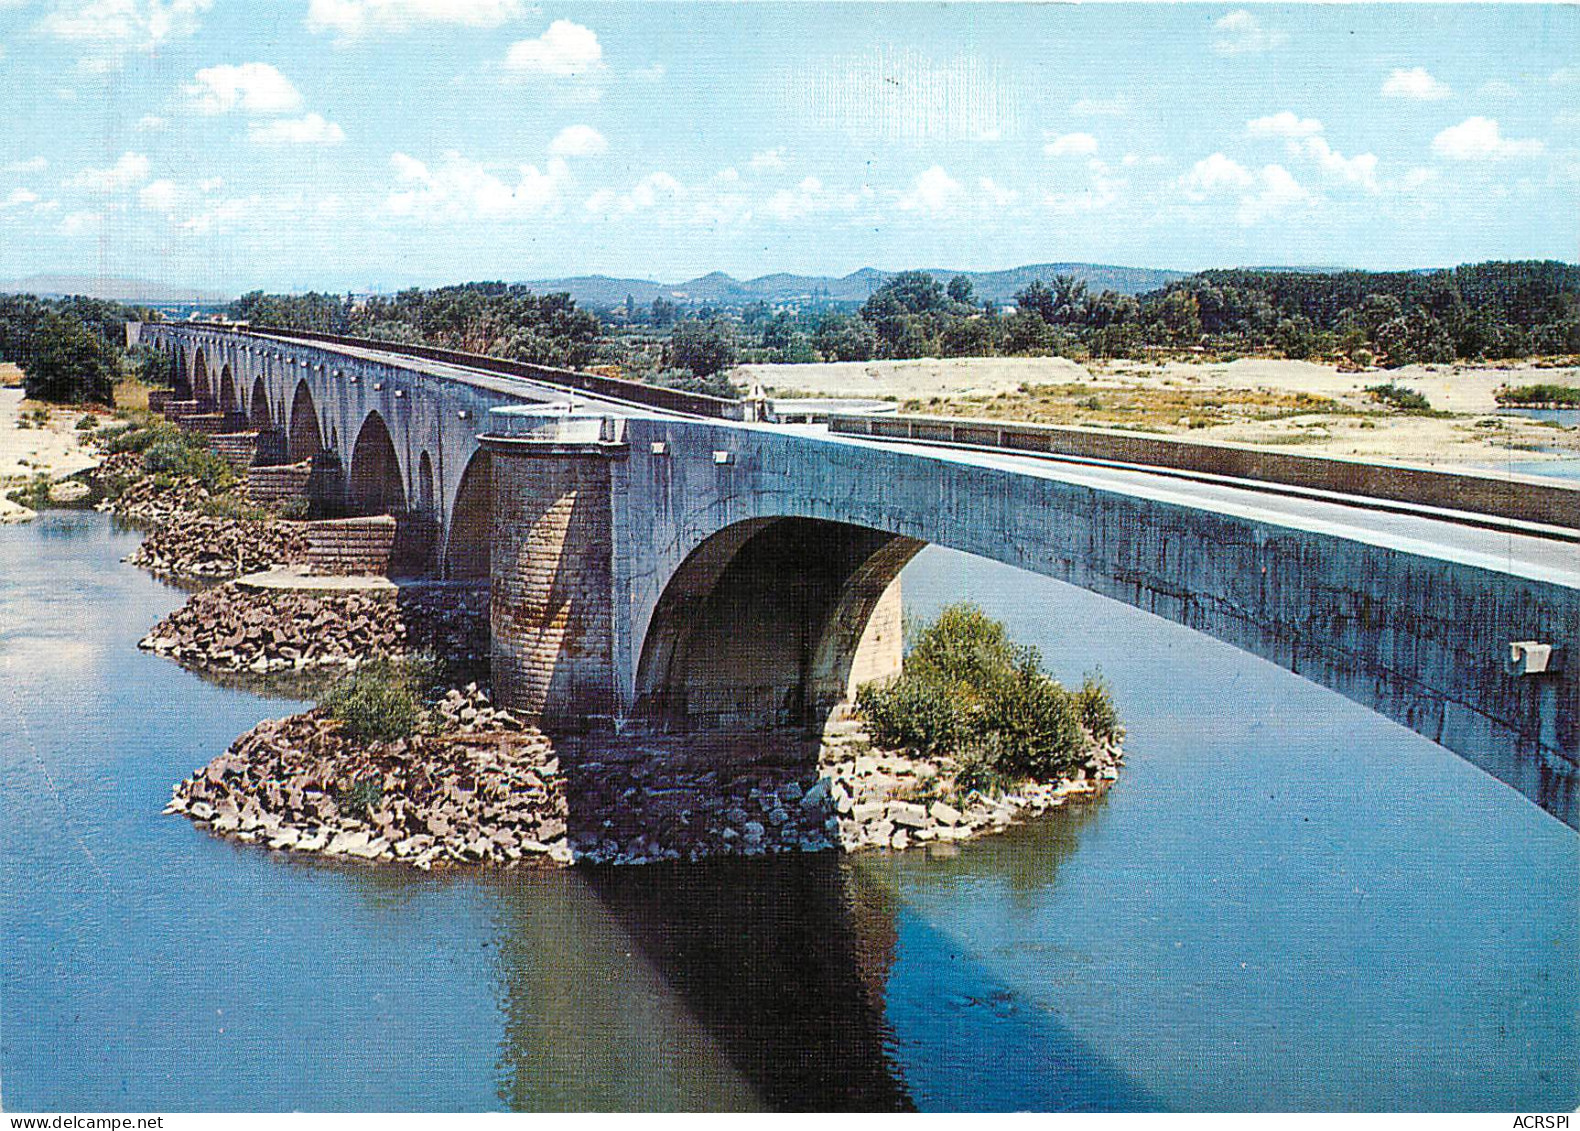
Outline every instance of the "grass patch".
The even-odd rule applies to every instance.
[[[1493,395],[1500,406],[1515,407],[1570,408],[1580,407],[1580,388],[1564,385],[1541,383],[1537,384],[1501,388]]]
[[[1393,382],[1370,386],[1365,390],[1372,400],[1406,414],[1433,417],[1447,417],[1453,414],[1433,409],[1428,399],[1422,394]]]
[[[1013,393],[908,400],[901,405],[905,412],[1054,424],[1094,424],[1151,428],[1178,426],[1183,418],[1192,429],[1310,414],[1341,414],[1351,411],[1332,399],[1307,393],[1131,384],[1095,387],[1085,381],[1059,384],[1023,384]]]

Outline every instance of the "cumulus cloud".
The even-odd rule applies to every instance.
[[[15,188],[7,196],[0,200],[0,210],[8,210],[38,203],[40,199],[36,193],[24,188]]]
[[[60,40],[80,44],[84,52],[81,61],[83,68],[95,71],[112,70],[120,66],[129,53],[151,51],[168,41],[193,35],[200,25],[200,16],[212,7],[213,0],[56,0],[38,25],[41,31]]]
[[[486,28],[495,27],[520,16],[524,10],[520,0],[311,0],[306,20],[307,27],[314,32],[335,32],[345,39],[353,39],[371,32],[401,32],[422,24],[449,24]]]
[[[1044,146],[1044,153],[1050,156],[1082,156],[1094,154],[1100,145],[1092,134],[1081,132],[1075,132],[1056,136]]]
[[[657,171],[644,176],[629,192],[619,193],[611,189],[601,189],[594,193],[584,202],[583,209],[587,214],[608,217],[626,216],[651,211],[677,203],[688,195],[686,186],[666,171]]]
[[[1422,101],[1436,101],[1448,98],[1452,92],[1447,85],[1434,77],[1425,68],[1417,66],[1409,69],[1394,69],[1382,85],[1381,92],[1382,96]]]
[[[207,114],[218,114],[237,109],[254,114],[275,114],[288,113],[301,107],[302,98],[294,86],[274,65],[258,62],[240,64],[222,64],[198,70],[192,82],[185,85],[182,92],[192,99],[198,111]]]
[[[781,146],[754,152],[748,162],[748,167],[754,171],[781,170],[785,165],[785,148]]]
[[[989,177],[980,177],[978,183],[978,187],[984,199],[993,206],[999,208],[1008,207],[1017,201],[1020,195],[1018,191],[1002,186]]]
[[[941,165],[934,165],[917,176],[908,190],[900,194],[897,203],[901,210],[928,215],[939,215],[950,210],[964,195],[963,186],[946,172]]]
[[[84,169],[66,182],[67,187],[91,191],[106,192],[122,189],[141,182],[147,178],[151,163],[146,155],[130,151],[125,153],[110,167]]]
[[[576,124],[561,130],[550,143],[549,152],[557,156],[584,156],[604,153],[608,148],[606,138],[597,130],[585,124]]]
[[[602,60],[602,48],[595,33],[586,27],[564,19],[553,22],[539,38],[519,41],[511,45],[507,52],[504,65],[507,71],[517,74],[541,74],[559,77],[572,77],[586,74],[599,68]]]
[[[345,133],[338,124],[329,121],[314,111],[300,118],[284,118],[261,124],[253,124],[249,130],[249,138],[255,143],[271,145],[334,145],[345,141]]]
[[[1320,120],[1299,117],[1290,111],[1283,111],[1276,114],[1247,121],[1247,132],[1254,137],[1277,137],[1289,139],[1303,138],[1323,133],[1323,126]]]
[[[70,237],[96,232],[102,220],[101,213],[89,211],[74,211],[62,217],[55,229],[58,234]]]
[[[1289,155],[1314,161],[1325,176],[1333,180],[1361,187],[1370,192],[1378,191],[1376,172],[1378,158],[1370,152],[1348,158],[1325,139],[1322,121],[1312,118],[1302,118],[1290,111],[1283,111],[1276,114],[1247,121],[1247,132],[1251,137],[1284,139]]]
[[[1291,210],[1315,205],[1315,198],[1283,165],[1271,164],[1252,171],[1218,151],[1198,162],[1175,183],[1187,202],[1195,204],[1230,202],[1234,204],[1236,221],[1242,226],[1248,227]]]
[[[1213,50],[1220,55],[1234,55],[1262,53],[1279,47],[1288,42],[1288,34],[1280,30],[1264,28],[1258,19],[1249,11],[1241,9],[1227,14],[1214,22]]]
[[[140,190],[138,196],[140,205],[148,210],[165,213],[173,212],[186,194],[175,182],[168,179],[159,179],[149,183]]]
[[[1481,116],[1473,116],[1457,125],[1446,128],[1435,136],[1431,145],[1433,153],[1441,157],[1462,161],[1496,160],[1537,156],[1545,152],[1545,143],[1539,139],[1514,139],[1503,137],[1497,120]]]
[[[519,166],[513,183],[499,177],[482,164],[449,150],[434,167],[399,151],[390,160],[399,186],[387,195],[383,210],[391,216],[425,220],[448,219],[517,219],[550,214],[558,210],[561,186],[568,176],[568,168],[563,158],[551,158],[543,171],[528,163]]]

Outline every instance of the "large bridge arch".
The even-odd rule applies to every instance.
[[[287,424],[287,457],[289,462],[296,463],[312,458],[326,449],[316,404],[306,378],[297,383],[292,401]]]
[[[467,463],[449,513],[443,560],[443,575],[452,580],[486,580],[490,577],[492,533],[492,458],[486,449],[478,449]]]
[[[396,514],[407,511],[406,490],[398,454],[383,416],[375,409],[364,418],[353,446],[347,477],[347,503],[353,514],[361,515]]]
[[[790,727],[820,731],[832,710],[852,697],[859,683],[899,671],[903,626],[897,581],[901,570],[925,544],[917,540],[859,526],[809,518],[788,517],[748,520],[731,525],[702,541],[672,574],[649,621],[636,678],[636,716],[680,729],[752,729]]]
[[[232,367],[227,363],[222,366],[218,386],[218,401],[220,409],[226,413],[235,410],[240,404]]]

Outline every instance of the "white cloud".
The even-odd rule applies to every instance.
[[[84,46],[82,65],[87,70],[102,71],[116,69],[130,52],[148,52],[170,40],[192,35],[198,28],[201,14],[212,8],[213,0],[55,0],[51,9],[40,22],[39,28],[48,35]]]
[[[37,172],[41,171],[48,167],[49,161],[42,155],[12,162],[0,168],[0,172],[8,174],[21,174]]]
[[[307,27],[314,32],[335,32],[345,39],[353,39],[369,32],[401,32],[421,24],[451,24],[486,28],[495,27],[520,16],[524,10],[520,0],[311,0],[306,20]]]
[[[249,137],[255,143],[273,145],[334,145],[345,141],[345,133],[338,124],[328,121],[315,111],[297,119],[279,119],[263,124],[253,124],[249,130]]]
[[[1472,116],[1456,126],[1448,127],[1436,135],[1432,142],[1432,151],[1438,156],[1456,160],[1493,160],[1536,156],[1544,153],[1545,145],[1540,139],[1512,139],[1503,137],[1497,121],[1483,116]]]
[[[740,175],[737,169],[733,167],[725,167],[717,172],[714,176],[715,180],[722,183],[738,183],[740,180]]]
[[[929,215],[939,215],[950,209],[963,195],[963,186],[938,165],[934,165],[917,176],[908,190],[900,195],[897,202],[901,210]]]
[[[1448,98],[1452,92],[1447,85],[1434,77],[1423,67],[1418,66],[1410,69],[1394,69],[1382,85],[1381,94],[1386,97],[1393,97],[1421,101],[1436,101]]]
[[[549,214],[558,210],[561,184],[568,178],[568,168],[562,158],[551,158],[544,171],[526,163],[518,167],[515,184],[507,183],[481,164],[448,150],[435,168],[399,151],[390,158],[399,186],[387,195],[383,210],[391,216],[419,219],[516,219]]]
[[[561,77],[567,77],[585,74],[600,67],[603,51],[595,33],[588,28],[565,19],[553,22],[540,37],[513,43],[508,50],[504,64],[507,70],[520,74],[538,73]]]
[[[793,188],[776,190],[763,204],[762,211],[781,221],[788,221],[815,214],[835,212],[848,212],[858,207],[864,198],[863,194],[828,189],[816,176],[808,176]]]
[[[1265,28],[1248,10],[1240,9],[1227,14],[1214,22],[1213,51],[1223,55],[1234,55],[1262,53],[1284,45],[1289,38],[1286,32]]]
[[[37,203],[40,199],[36,193],[24,188],[15,188],[6,197],[0,200],[0,210],[7,210]]]
[[[1008,207],[1017,201],[1020,195],[1018,191],[1000,185],[992,179],[987,177],[980,177],[978,186],[984,198],[993,206],[999,208]]]
[[[1303,138],[1323,133],[1323,126],[1320,120],[1300,118],[1291,111],[1283,111],[1276,114],[1247,121],[1247,132],[1254,137],[1278,137],[1290,139]]]
[[[135,123],[135,127],[138,131],[147,132],[162,130],[168,126],[168,120],[164,117],[149,114],[142,117]]]
[[[159,179],[144,186],[139,192],[139,203],[147,210],[166,213],[173,212],[185,195],[184,191],[173,181],[166,179]]]
[[[558,156],[585,156],[603,153],[608,149],[606,137],[592,127],[584,124],[568,126],[559,132],[551,142],[549,148],[550,154]]]
[[[294,86],[274,65],[258,62],[238,64],[222,64],[198,70],[192,82],[183,86],[183,93],[193,99],[197,109],[205,114],[218,114],[238,109],[255,114],[278,114],[291,112],[301,106],[302,98]]]
[[[1082,132],[1075,132],[1056,136],[1044,146],[1044,153],[1050,156],[1076,156],[1093,154],[1098,150],[1099,144],[1096,138],[1091,134]]]
[[[1313,206],[1316,200],[1283,165],[1269,164],[1253,172],[1219,152],[1199,161],[1175,183],[1189,203],[1202,204],[1223,200],[1233,200],[1236,220],[1242,226],[1248,227],[1293,209]]]
[[[663,170],[647,174],[627,193],[622,194],[607,188],[593,193],[583,204],[586,214],[608,217],[625,216],[671,206],[687,196],[687,189],[678,179]]]
[[[1359,186],[1370,192],[1377,190],[1376,170],[1378,159],[1374,154],[1367,153],[1348,158],[1332,147],[1323,135],[1323,123],[1315,118],[1301,118],[1289,110],[1247,121],[1247,132],[1251,137],[1284,139],[1288,153],[1292,156],[1313,160],[1327,177],[1345,183]]]
[[[748,167],[754,171],[779,170],[785,168],[785,148],[781,146],[754,152],[748,162]]]
[[[1123,116],[1129,112],[1130,106],[1128,99],[1121,94],[1107,99],[1084,97],[1075,102],[1071,108],[1072,114],[1083,116],[1108,117]]]
[[[97,230],[102,219],[101,213],[89,211],[75,211],[64,216],[54,229],[59,235],[73,236],[91,233]]]
[[[102,192],[113,191],[139,183],[147,178],[150,167],[148,156],[135,152],[126,152],[113,165],[106,168],[91,168],[85,169],[67,181],[67,187]]]

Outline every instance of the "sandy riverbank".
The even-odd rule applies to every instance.
[[[100,459],[88,446],[75,424],[85,414],[82,408],[54,408],[49,410],[47,421],[41,425],[34,422],[31,401],[24,412],[24,394],[20,387],[0,387],[0,522],[25,521],[33,517],[34,512],[6,498],[6,493],[41,473],[60,479],[97,465]],[[14,366],[0,367],[0,380],[12,379]]]
[[[1580,385],[1580,367],[1536,364],[1411,366],[1389,371],[1342,372],[1332,365],[1254,357],[1227,362],[1149,362],[1126,360],[1080,364],[1061,358],[984,358],[742,366],[730,375],[740,384],[816,396],[891,397],[909,411],[1141,428],[1166,434],[1187,434],[1197,440],[1252,443],[1318,455],[1341,455],[1428,465],[1495,466],[1513,460],[1535,462],[1580,454],[1580,429],[1562,429],[1498,412],[1494,393],[1500,386],[1545,383]],[[1379,406],[1365,391],[1368,386],[1394,382],[1426,396],[1434,409],[1452,416],[1406,415]],[[1116,413],[1112,393],[1123,393],[1127,408]],[[1324,401],[1306,412],[1301,397]]]

